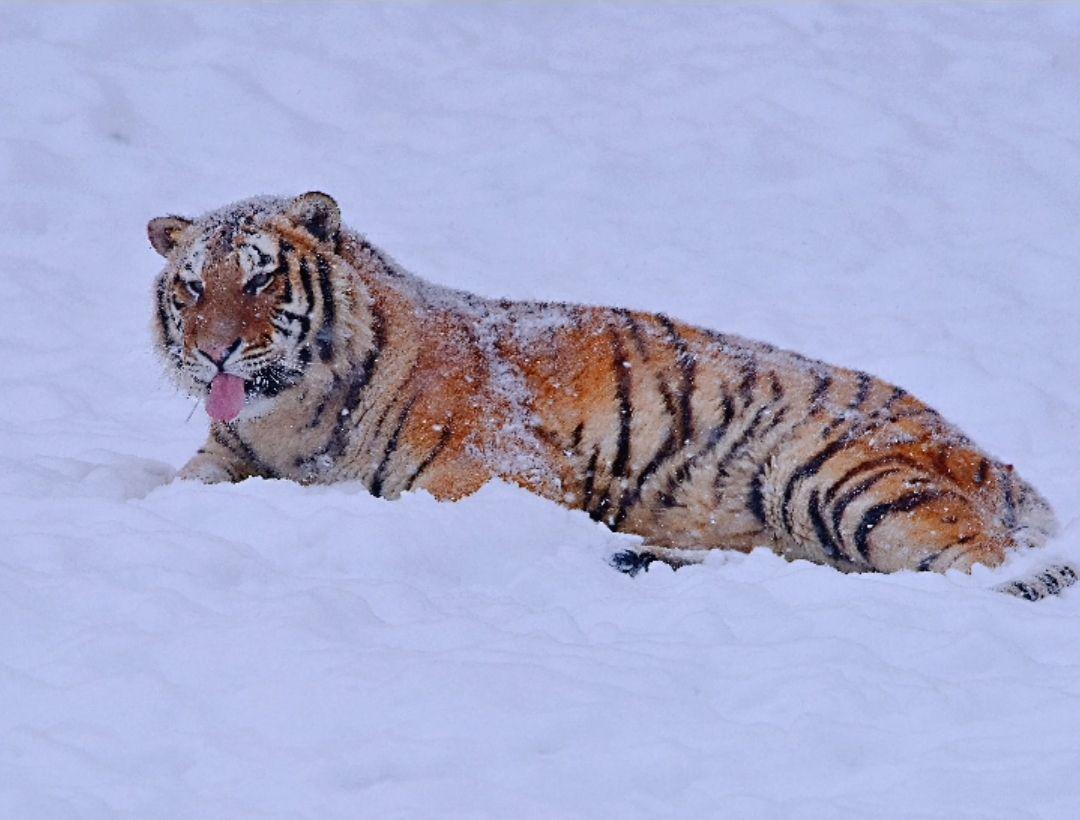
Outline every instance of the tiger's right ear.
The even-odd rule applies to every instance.
[[[186,228],[193,224],[191,220],[176,216],[166,216],[153,219],[147,225],[148,236],[151,244],[160,255],[167,257],[177,245],[181,234]]]

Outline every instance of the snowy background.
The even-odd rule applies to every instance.
[[[1033,605],[984,590],[1053,556],[1080,559],[1080,48],[1080,7],[1051,5],[635,6],[18,6],[0,6],[0,373],[0,816],[16,818],[181,817],[1078,817],[1080,809],[1080,592]],[[207,487],[169,481],[205,436],[206,414],[170,388],[150,350],[150,282],[161,264],[144,237],[147,218],[170,212],[194,214],[255,193],[298,193],[312,188],[335,195],[347,220],[420,276],[487,295],[617,304],[655,310],[873,372],[913,390],[1041,488],[1058,509],[1065,532],[1048,550],[972,576],[850,576],[765,554],[712,556],[704,566],[627,578],[606,567],[606,556],[632,542],[511,487],[493,486],[454,506],[419,495],[385,503],[350,485],[311,489],[276,481]]]

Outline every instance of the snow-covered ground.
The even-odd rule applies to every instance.
[[[1032,605],[985,589],[1052,556],[1080,559],[1080,54],[1078,5],[491,6],[4,6],[0,9],[0,263],[5,307],[0,329],[0,816],[13,818],[182,817],[1062,817],[1080,817],[1080,592]],[[150,350],[150,282],[160,263],[144,237],[149,216],[198,212],[253,194],[312,190],[333,193],[350,223],[422,276],[489,295],[611,303],[656,310],[875,372],[916,392],[1039,486],[1058,508],[1064,533],[1048,550],[972,576],[850,576],[765,554],[715,555],[703,566],[625,578],[604,561],[630,541],[512,487],[493,486],[453,506],[419,495],[385,503],[350,485],[311,489],[268,480],[208,488],[169,480],[205,436],[206,414],[170,388]]]

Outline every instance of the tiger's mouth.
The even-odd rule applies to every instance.
[[[235,420],[243,410],[246,404],[258,399],[274,398],[282,392],[300,382],[303,376],[303,369],[278,363],[265,366],[246,378],[232,373],[220,372],[213,376],[209,383],[205,404],[207,413],[212,420],[227,423]]]

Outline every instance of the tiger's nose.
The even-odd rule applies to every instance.
[[[205,347],[199,347],[201,353],[221,370],[228,359],[241,345],[242,339],[238,338],[230,345],[213,344]]]

